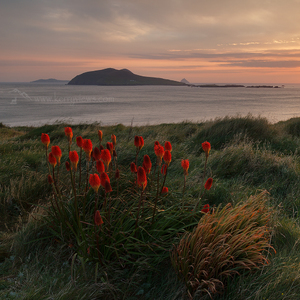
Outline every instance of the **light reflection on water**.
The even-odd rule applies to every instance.
[[[197,122],[228,116],[245,115],[250,114],[265,117],[274,122],[300,116],[300,86],[288,86],[279,89],[229,88],[201,88],[162,86],[136,86],[126,87],[116,86],[112,87],[92,86],[47,85],[37,84],[0,84],[0,122],[9,126],[28,125],[38,126],[63,121],[71,123],[85,123],[100,122],[104,125],[108,125],[121,123],[127,125],[133,120],[133,125],[139,125],[165,123],[175,123],[187,120]]]

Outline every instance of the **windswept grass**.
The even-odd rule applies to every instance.
[[[117,136],[118,165],[121,173],[120,188],[124,192],[112,199],[113,210],[111,215],[117,229],[120,223],[125,225],[123,233],[126,238],[122,241],[118,232],[113,230],[109,232],[115,241],[102,245],[102,250],[109,263],[102,266],[94,260],[87,259],[78,252],[79,247],[65,228],[62,239],[53,235],[53,229],[48,226],[47,220],[52,192],[46,178],[47,170],[44,148],[40,141],[41,133],[50,134],[52,145],[59,144],[63,152],[62,162],[66,162],[68,145],[64,132],[68,124],[47,125],[37,128],[25,127],[11,128],[0,125],[0,299],[187,299],[190,285],[178,278],[170,260],[170,252],[186,240],[182,237],[192,236],[197,230],[201,237],[205,236],[199,228],[218,223],[226,214],[229,203],[233,213],[240,209],[239,216],[246,217],[248,209],[243,216],[241,208],[245,206],[249,198],[265,190],[269,193],[263,202],[264,207],[257,215],[271,214],[264,244],[270,243],[277,253],[265,251],[260,252],[269,262],[268,266],[261,264],[258,271],[239,269],[239,275],[215,277],[222,282],[221,294],[214,294],[213,299],[223,300],[258,299],[300,299],[300,280],[299,276],[300,246],[299,212],[300,204],[299,158],[298,151],[300,144],[299,126],[300,122],[297,118],[271,125],[265,118],[231,117],[198,124],[186,122],[175,124],[163,124],[152,126],[130,127],[119,125],[104,127],[97,124],[80,124],[72,127],[74,137],[80,135],[84,138],[90,138],[95,146],[99,144],[97,129],[103,130],[103,141],[109,141],[112,133]],[[146,217],[144,221],[140,220],[141,229],[136,236],[126,235],[134,225],[139,197],[128,188],[128,183],[135,180],[130,171],[130,164],[135,158],[135,149],[133,143],[134,135],[143,136],[145,143],[138,158],[138,165],[142,164],[143,155],[148,154],[153,163],[156,158],[153,149],[156,140],[163,144],[167,140],[173,144],[172,159],[165,184],[169,189],[168,195],[160,199],[154,227],[151,226],[152,206],[144,206],[142,216]],[[216,213],[205,215],[199,211],[193,211],[201,190],[205,156],[200,145],[207,140],[212,144],[206,175],[214,180],[210,191],[204,193],[199,208],[208,203]],[[181,164],[182,158],[190,161],[184,198],[182,197],[183,175]],[[266,225],[255,219],[249,230],[238,232],[251,242],[251,232]],[[192,288],[193,299],[210,299],[208,293]],[[70,179],[62,164],[60,177],[65,189]],[[124,200],[133,210],[133,216],[125,216]],[[150,202],[154,189],[146,192],[146,199]],[[238,271],[227,263],[228,273]],[[67,205],[68,212],[72,211],[73,199]],[[185,261],[195,268],[193,258]],[[224,242],[230,245],[230,238],[224,236]],[[115,190],[117,183],[111,180]],[[216,222],[207,222],[214,217]],[[212,288],[205,287],[211,294]],[[93,202],[93,192],[89,201]],[[76,147],[73,140],[72,149]]]

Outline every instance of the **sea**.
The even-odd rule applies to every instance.
[[[166,123],[193,122],[200,122],[222,118],[251,115],[255,117],[265,117],[272,123],[286,120],[296,117],[300,117],[300,85],[285,85],[278,88],[215,87],[165,86],[81,86],[58,84],[19,83],[0,83],[0,122],[7,126],[41,126],[45,124],[51,124],[64,122],[69,124],[98,123],[102,125],[111,125],[120,124],[138,126]]]

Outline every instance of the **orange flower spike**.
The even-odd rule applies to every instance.
[[[155,145],[154,150],[158,160],[156,161],[158,161],[158,165],[161,165],[163,154],[164,156],[164,150],[163,146],[159,145]]]
[[[132,162],[130,166],[131,172],[133,173],[137,173],[137,168],[134,162]]]
[[[56,159],[58,164],[60,165],[60,161],[62,156],[62,154],[61,150],[59,146],[52,146],[51,151],[54,156]]]
[[[65,130],[65,135],[66,135],[70,144],[72,143],[73,132],[72,131],[71,127],[65,127],[64,132]]]
[[[139,148],[140,142],[139,136],[135,136],[134,140],[134,144],[136,148]]]
[[[68,171],[70,171],[70,164],[67,160],[65,163],[66,169]]]
[[[111,136],[111,138],[114,148],[116,145],[116,137],[113,133]]]
[[[50,184],[54,183],[52,176],[49,174],[47,177],[48,183]]]
[[[100,174],[100,182],[101,186],[105,188],[105,184],[108,180],[109,183],[110,181],[109,177],[107,173],[104,172]]]
[[[144,144],[144,140],[142,136],[140,136],[139,139],[139,150],[141,150],[143,148]]]
[[[168,141],[166,141],[165,144],[165,150],[167,150],[171,152],[172,150],[172,146],[170,142]]]
[[[161,194],[165,194],[168,193],[168,188],[167,187],[163,187],[162,190]]]
[[[189,164],[189,160],[182,160],[181,163],[181,165],[184,171],[184,175],[188,175]]]
[[[45,145],[45,146],[47,150],[50,143],[50,138],[48,134],[42,133],[41,136],[41,140],[44,145]]]
[[[55,165],[56,167],[57,161],[55,157],[51,151],[48,156],[48,160],[50,164],[51,164],[54,169]]]
[[[210,209],[210,208],[209,204],[205,204],[202,210],[201,211],[201,212],[206,213],[208,213]]]
[[[76,137],[76,143],[79,148],[83,148],[83,138],[81,136],[77,136],[79,137]]]
[[[169,166],[170,162],[171,162],[172,158],[171,152],[168,150],[167,149],[164,153],[163,158],[167,166]]]
[[[100,143],[102,142],[103,136],[103,132],[100,130],[98,130],[98,135]]]
[[[94,149],[92,153],[94,160],[96,161],[100,160],[101,156],[101,153],[98,147],[94,147]]]
[[[101,152],[101,159],[105,165],[106,167],[107,170],[108,168],[108,167],[111,161],[111,154],[109,150],[107,149],[103,149]]]
[[[94,217],[94,221],[96,226],[100,226],[104,223],[102,218],[100,214],[100,212],[101,211],[97,210]]]
[[[210,190],[211,186],[212,188],[213,179],[212,178],[208,178],[204,186],[204,187],[206,190]]]
[[[114,146],[112,142],[107,142],[106,147],[110,152],[112,154],[113,154]]]
[[[209,155],[210,149],[211,151],[211,146],[209,142],[206,141],[202,143],[202,147],[206,155],[207,158]]]
[[[104,171],[105,173],[105,167],[102,161],[101,160],[97,160],[99,161],[96,161],[96,168],[99,174],[103,173]]]
[[[147,174],[149,174],[151,171],[152,164],[149,155],[144,155],[143,164],[143,166]]]
[[[93,189],[94,189],[95,193],[97,193],[100,186],[100,179],[98,175],[96,174],[90,174],[89,181],[90,184]]]
[[[112,191],[111,185],[109,181],[106,181],[105,183],[104,190],[105,188],[105,193],[113,192]]]
[[[139,167],[137,173],[137,182],[139,186],[142,186],[143,190],[144,190],[147,184],[147,178],[146,173],[143,167]]]
[[[87,158],[87,160],[90,160],[91,156],[91,154],[93,147],[92,143],[90,139],[85,139],[84,138],[82,147],[86,154]]]
[[[75,171],[77,171],[77,166],[79,159],[78,153],[75,151],[70,151],[69,153],[69,157],[71,164],[72,169]]]

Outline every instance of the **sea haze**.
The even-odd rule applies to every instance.
[[[133,119],[133,125],[140,125],[166,123],[175,123],[185,121],[191,121],[198,122],[228,116],[244,116],[248,114],[265,117],[272,123],[300,116],[300,86],[294,85],[288,85],[283,88],[246,88],[240,87],[228,88],[206,88],[181,86],[76,86],[52,84],[5,83],[0,85],[0,122],[6,125],[13,126],[31,125],[36,126],[58,122],[79,123],[87,123],[98,122],[104,125],[120,124],[129,125]]]

